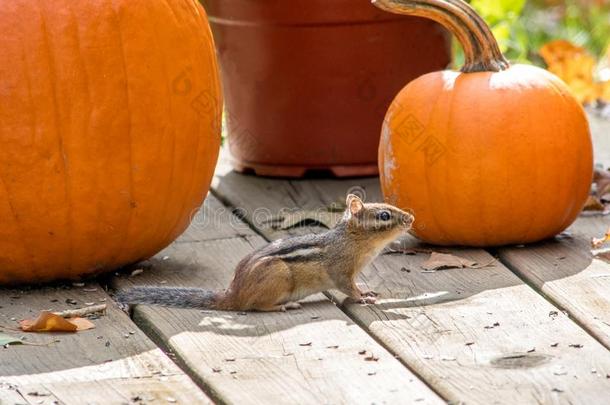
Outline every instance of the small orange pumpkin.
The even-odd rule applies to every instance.
[[[587,119],[583,109],[560,79],[545,70],[526,65],[510,66],[502,54],[489,28],[469,5],[460,0],[374,0],[375,5],[390,12],[426,17],[441,23],[454,34],[464,47],[465,64],[461,72],[445,71],[427,74],[408,84],[393,101],[383,125],[379,154],[382,189],[387,200],[413,212],[416,218],[414,234],[426,242],[443,245],[491,246],[533,242],[554,236],[570,225],[578,215],[587,197],[593,174],[592,146]]]
[[[207,193],[219,151],[220,139],[221,96],[214,47],[205,12],[196,0],[37,1],[33,0],[10,0],[0,7],[0,200],[0,285],[76,278],[116,268],[151,256],[167,245],[186,228],[193,213]]]

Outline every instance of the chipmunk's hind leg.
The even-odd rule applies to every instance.
[[[279,259],[275,258],[259,263],[250,270],[248,276],[248,282],[241,286],[240,291],[240,295],[242,302],[246,303],[246,307],[251,310],[265,312],[271,312],[278,311],[285,312],[286,310],[295,308],[294,303],[286,304],[294,287],[293,280],[289,267]]]

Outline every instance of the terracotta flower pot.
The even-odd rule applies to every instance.
[[[229,145],[236,170],[253,171],[260,175],[300,177],[311,171],[328,171],[337,176],[373,175],[377,173],[377,150],[383,117],[394,95],[409,81],[425,73],[445,68],[450,61],[450,45],[447,34],[438,24],[423,19],[391,15],[378,10],[366,0],[202,0],[209,15],[221,64],[221,70],[226,103],[226,119]]]

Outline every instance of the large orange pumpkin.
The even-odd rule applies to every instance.
[[[386,199],[414,213],[416,218],[415,235],[427,242],[444,245],[487,246],[528,243],[551,237],[568,227],[578,215],[587,197],[591,182],[593,169],[591,140],[585,113],[563,82],[547,71],[528,65],[509,65],[484,21],[462,0],[375,0],[376,5],[390,12],[422,16],[438,21],[452,31],[464,47],[466,63],[461,72],[446,71],[427,74],[408,84],[397,96],[389,109],[383,126],[379,154],[382,187]]]
[[[207,193],[218,154],[220,139],[221,96],[213,42],[204,11],[196,0],[159,0],[57,1],[11,0],[0,5],[0,284],[70,279],[108,270],[149,257],[167,245],[186,228],[192,214]]]

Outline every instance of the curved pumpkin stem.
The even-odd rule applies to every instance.
[[[393,13],[427,18],[438,22],[454,34],[464,49],[465,63],[461,70],[465,73],[489,71],[497,72],[508,69],[510,65],[500,50],[496,40],[489,27],[470,5],[461,0],[372,0],[373,4],[383,10]]]

